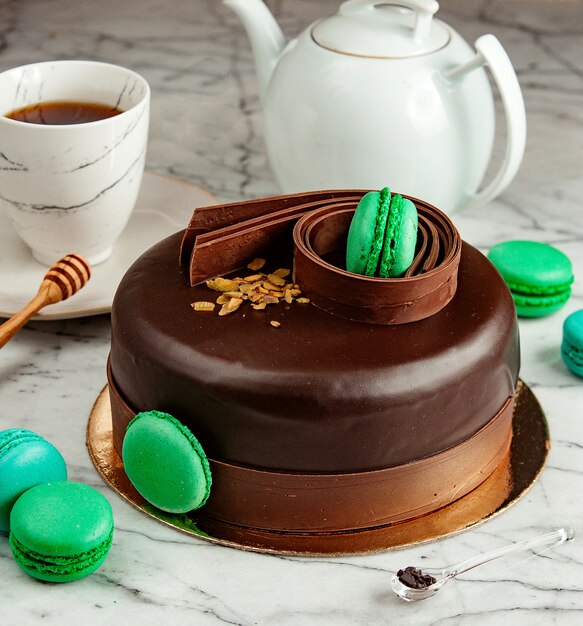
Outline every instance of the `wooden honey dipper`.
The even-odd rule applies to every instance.
[[[69,254],[58,261],[48,270],[35,297],[21,310],[0,326],[0,348],[4,346],[40,309],[47,305],[52,304],[65,300],[73,295],[85,285],[91,276],[91,269],[89,263],[82,257],[76,254]]]

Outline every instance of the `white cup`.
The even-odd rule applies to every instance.
[[[111,255],[114,243],[128,222],[139,191],[144,166],[148,134],[150,89],[144,78],[124,67],[98,62],[73,60],[42,62],[11,69],[0,74],[0,206],[9,218],[18,234],[31,249],[35,260],[50,265],[68,253],[80,253],[93,265],[103,262]],[[119,115],[96,121],[65,125],[36,124],[8,119],[6,115],[16,110],[39,103],[59,101],[99,103],[123,110]]]

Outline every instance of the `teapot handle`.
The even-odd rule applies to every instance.
[[[502,101],[505,115],[507,135],[505,156],[499,170],[490,183],[482,190],[473,195],[465,205],[464,209],[476,208],[485,204],[501,193],[515,177],[523,157],[526,140],[526,115],[523,97],[513,66],[505,50],[495,35],[487,34],[478,38],[475,43],[477,55],[468,62],[445,73],[445,77],[450,81],[460,78],[468,72],[480,66],[487,65],[492,74]]]
[[[413,39],[416,41],[422,41],[429,33],[433,17],[440,7],[436,0],[394,0],[390,1],[384,0],[348,0],[343,3],[338,10],[341,15],[353,16],[388,5],[393,5],[408,8],[415,12],[415,24],[413,30]]]

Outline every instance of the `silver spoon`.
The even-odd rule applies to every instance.
[[[393,575],[391,581],[391,586],[394,592],[405,601],[413,602],[429,598],[438,592],[448,581],[461,574],[483,564],[502,557],[522,551],[544,546],[551,547],[573,539],[576,534],[572,528],[564,527],[528,540],[515,543],[480,555],[443,569],[426,569],[406,568]],[[404,580],[416,585],[415,587],[405,584]]]

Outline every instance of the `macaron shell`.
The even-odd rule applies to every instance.
[[[139,413],[128,426],[124,440],[122,451],[125,472],[136,489],[148,502],[165,511],[175,513],[185,513],[203,505],[209,497],[212,480],[208,461],[199,443],[189,430],[172,416],[158,411]]]
[[[562,308],[568,300],[572,290],[570,288],[558,294],[553,294],[546,296],[524,294],[515,292],[511,290],[511,294],[513,298],[518,316],[529,318],[535,318],[542,317],[553,314]]]
[[[0,433],[0,531],[8,531],[10,523],[10,512],[16,501],[24,492],[36,485],[54,481],[67,480],[67,470],[65,462],[59,451],[49,442],[36,433],[23,429],[10,429]]]
[[[391,195],[388,187],[379,192],[370,192],[364,195],[358,204],[349,229],[347,242],[346,269],[351,272],[363,275],[373,276],[377,268],[383,245]]]
[[[489,250],[488,257],[498,270],[511,289],[527,294],[537,294],[546,295],[565,292],[573,282],[572,266],[568,257],[555,247],[543,243],[523,240],[514,240],[497,244]]]
[[[76,482],[62,481],[35,486],[24,493],[17,501],[12,510],[10,522],[10,543],[15,559],[26,572],[36,578],[58,582],[76,580],[93,572],[103,563],[111,545],[114,525],[112,509],[106,498],[92,487]]]
[[[396,277],[403,275],[410,266],[414,258],[417,239],[418,223],[418,217],[417,210],[413,202],[398,195],[394,195],[391,200],[384,245],[379,270],[379,276],[383,278]]]
[[[561,354],[564,362],[570,371],[583,378],[583,309],[573,313],[566,318],[563,324],[563,339],[561,349]]]
[[[68,557],[49,556],[29,551],[11,534],[9,540],[10,545],[14,558],[23,570],[31,576],[39,580],[50,582],[72,582],[84,578],[98,569],[104,562],[111,546],[113,531],[109,538],[96,548],[84,554]]]
[[[510,289],[515,303],[518,317],[542,317],[558,311],[569,299],[573,280],[572,266],[568,257],[555,247],[543,243],[524,240],[513,240],[498,244],[489,251],[488,257],[498,270]]]

